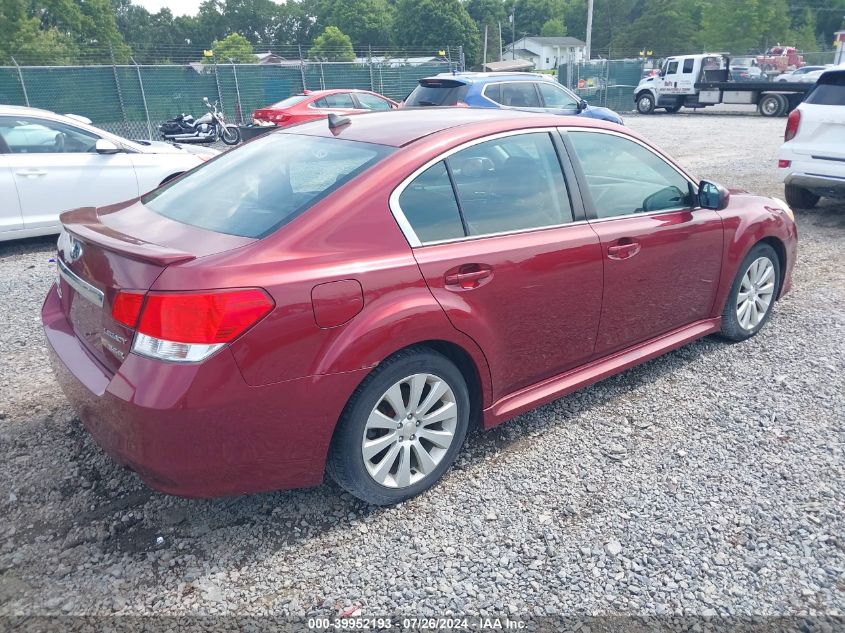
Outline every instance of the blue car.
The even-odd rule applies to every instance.
[[[615,112],[607,108],[588,105],[584,100],[547,75],[519,72],[501,73],[468,73],[443,73],[419,80],[419,84],[403,102],[402,107],[455,106],[494,108],[508,108],[565,115],[577,115],[622,124],[622,118]]]

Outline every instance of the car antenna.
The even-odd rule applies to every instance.
[[[341,117],[334,113],[328,113],[328,123],[329,129],[333,129],[341,127],[350,124],[350,119],[347,117]]]

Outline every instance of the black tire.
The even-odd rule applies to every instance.
[[[641,114],[652,114],[655,109],[655,104],[654,97],[649,93],[644,93],[637,97],[636,105],[637,111]]]
[[[682,106],[680,105],[673,105],[675,106],[670,106],[665,108],[666,112],[669,113],[676,113],[680,110]]]
[[[343,488],[355,496],[369,503],[382,506],[396,504],[411,498],[427,490],[437,482],[454,461],[466,435],[470,416],[470,398],[465,379],[458,368],[446,357],[426,347],[413,347],[401,351],[380,364],[360,385],[350,399],[339,422],[330,446],[327,462],[327,472]],[[390,487],[378,483],[367,470],[361,448],[362,441],[365,437],[367,420],[388,389],[404,378],[420,373],[429,373],[446,382],[453,392],[457,409],[457,420],[452,441],[436,467],[422,479],[406,487]]]
[[[786,99],[781,94],[767,94],[762,97],[758,104],[758,110],[762,116],[771,117],[781,116],[788,106]]]
[[[725,338],[732,341],[741,341],[752,337],[766,324],[770,317],[775,304],[780,285],[780,263],[778,255],[770,245],[763,243],[759,243],[752,248],[740,265],[734,280],[722,313],[721,328],[721,335]],[[773,264],[773,292],[771,300],[761,320],[754,327],[746,328],[741,325],[737,312],[738,297],[743,278],[751,265],[760,258],[766,258]]]
[[[237,145],[240,141],[240,131],[238,127],[233,125],[227,125],[222,128],[220,134],[221,140],[228,145]]]
[[[793,185],[785,185],[785,195],[786,201],[789,206],[794,208],[809,209],[814,208],[821,197],[804,188]]]

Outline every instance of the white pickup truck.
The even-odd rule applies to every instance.
[[[785,82],[773,83],[766,80],[736,81],[731,78],[731,59],[727,53],[706,53],[701,54],[670,57],[665,60],[658,74],[641,80],[635,90],[634,95],[637,111],[642,114],[649,114],[662,107],[668,112],[676,112],[682,107],[699,108],[720,103],[757,105],[759,112],[765,116],[785,116],[797,106],[812,86],[808,84]]]

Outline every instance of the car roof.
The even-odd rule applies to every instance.
[[[320,90],[309,90],[305,93],[300,93],[305,96],[310,97],[319,97],[342,93],[370,93],[370,91],[361,89],[322,89]]]
[[[554,76],[537,73],[517,72],[474,72],[452,73],[445,72],[422,79],[451,79],[463,82],[467,84],[484,83],[488,83],[505,80],[514,81],[548,81],[555,82]]]
[[[487,133],[503,132],[529,127],[559,127],[570,125],[611,129],[619,129],[618,125],[583,117],[570,117],[505,109],[481,108],[425,107],[371,112],[349,116],[350,124],[331,130],[326,118],[286,128],[280,133],[303,134],[328,137],[399,147],[404,147],[422,138],[443,132],[455,132],[458,127],[463,132],[468,132],[474,127]]]

